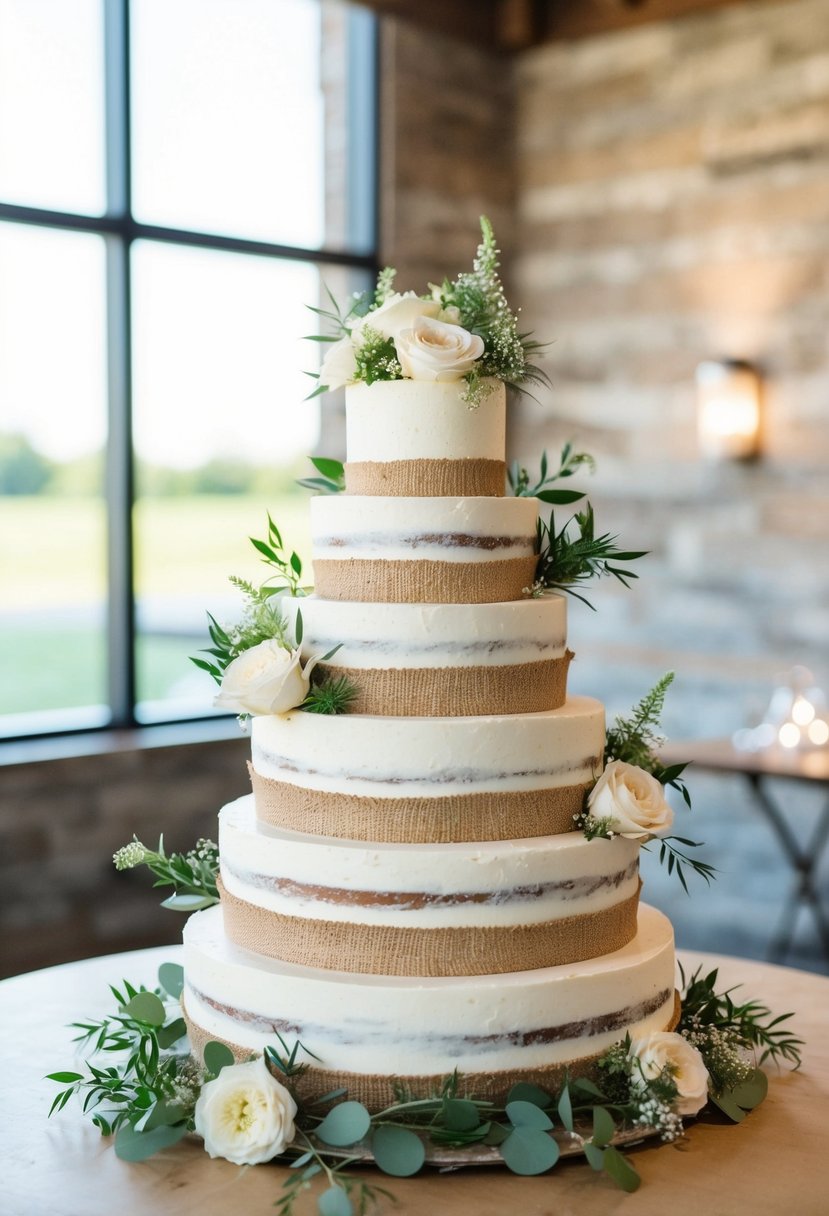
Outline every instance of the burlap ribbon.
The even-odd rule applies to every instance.
[[[536,555],[474,562],[450,562],[423,560],[347,559],[314,559],[315,595],[326,600],[391,603],[459,603],[468,604],[509,602],[522,599],[524,590],[533,584],[538,559]]]
[[[479,975],[539,969],[593,958],[622,948],[636,935],[638,894],[600,911],[539,923],[504,926],[464,926],[452,928],[418,928],[293,917],[262,908],[234,896],[219,884],[226,937],[248,951],[297,965],[362,974],[441,976]]]
[[[346,493],[353,495],[401,497],[502,497],[505,490],[505,462],[481,458],[477,459],[422,459],[381,462],[349,462],[345,464]]]
[[[567,1074],[601,1080],[597,1064],[601,1054],[585,1051],[597,1019],[581,1025],[580,1032],[574,1034],[573,1055],[553,1065],[479,1073],[463,1072],[460,1094],[503,1105],[511,1088],[518,1082],[528,1082],[554,1094],[565,1081]],[[396,1099],[395,1086],[402,1085],[415,1098],[425,1098],[440,1093],[444,1077],[440,1075],[362,1074],[318,1068],[312,1063],[299,1080],[297,1090],[300,1100],[306,1104],[336,1089],[345,1088],[349,1099],[362,1102],[373,1112],[383,1109]],[[195,1022],[182,1001],[193,1055],[201,1064],[206,1043],[216,1040]],[[621,1040],[629,1026],[637,1021],[636,1010],[625,1010],[608,1017],[609,1029],[617,1029]],[[220,1038],[233,1053],[237,1061],[247,1060],[255,1053],[227,1038]],[[679,993],[675,991],[673,1011],[661,1029],[671,1031],[678,1025],[681,1009]],[[405,1062],[406,1043],[400,1042],[400,1054]],[[654,999],[663,1004],[661,992]],[[275,1033],[274,1045],[278,1047]]]
[[[376,715],[417,717],[491,715],[529,713],[555,709],[565,704],[568,667],[574,653],[568,650],[559,658],[506,665],[428,668],[357,668],[320,664],[317,670],[323,676],[346,677],[356,690],[355,699],[348,705],[349,712]]]
[[[431,797],[384,798],[310,789],[261,776],[249,765],[258,820],[278,828],[315,835],[363,841],[406,843],[442,843],[516,839],[553,835],[573,831],[573,817],[583,810],[586,796],[594,780],[560,787],[525,791],[498,791]],[[595,772],[602,770],[601,757],[596,757]]]

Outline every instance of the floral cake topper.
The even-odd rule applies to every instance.
[[[351,384],[408,379],[435,382],[466,381],[462,398],[474,407],[491,392],[496,379],[521,390],[530,383],[548,384],[547,375],[530,361],[543,346],[526,333],[519,332],[517,315],[510,309],[498,272],[498,251],[490,220],[481,216],[482,237],[471,271],[462,273],[453,281],[445,278],[441,285],[430,284],[427,295],[394,292],[395,269],[388,267],[380,271],[374,291],[355,295],[344,312],[329,293],[332,309],[314,309],[332,332],[309,338],[329,345],[318,374],[319,385],[312,396]]]

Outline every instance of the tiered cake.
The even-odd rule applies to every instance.
[[[242,1058],[282,1039],[299,1040],[317,1057],[302,1083],[306,1092],[320,1094],[340,1085],[371,1107],[386,1103],[396,1080],[425,1095],[456,1069],[475,1096],[502,1096],[516,1080],[556,1083],[566,1066],[587,1063],[624,1036],[671,1028],[675,1020],[673,935],[666,917],[639,902],[638,843],[622,837],[588,840],[572,824],[603,767],[604,713],[599,701],[567,695],[566,603],[560,596],[529,597],[536,561],[536,499],[504,497],[505,393],[499,382],[474,410],[460,397],[464,384],[399,380],[347,389],[347,493],[312,499],[315,595],[279,600],[288,621],[303,613],[303,656],[339,649],[319,670],[348,677],[358,691],[350,714],[329,717],[299,710],[252,719],[252,792],[220,812],[221,906],[193,915],[185,928],[185,1007],[193,1044],[222,1039]]]

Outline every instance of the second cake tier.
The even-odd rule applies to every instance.
[[[221,894],[226,933],[239,946],[283,961],[348,972],[430,976],[501,973],[554,966],[594,957],[620,948],[636,934],[639,843],[622,838],[589,841],[577,831],[551,837],[466,844],[386,844],[346,841],[275,830],[256,822],[253,798],[248,796],[224,807],[220,815]]]

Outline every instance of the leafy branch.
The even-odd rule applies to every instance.
[[[646,551],[624,551],[616,548],[616,537],[609,534],[595,535],[594,509],[587,503],[586,511],[575,513],[558,532],[553,512],[548,524],[539,518],[537,539],[538,561],[533,591],[539,593],[551,589],[566,591],[592,608],[592,604],[573,588],[598,577],[609,575],[614,577],[627,587],[630,579],[636,579],[638,575],[615,564],[635,560],[646,555]],[[570,534],[571,524],[575,524],[575,535]]]
[[[688,893],[687,881],[685,875],[685,867],[689,868],[709,885],[716,876],[716,868],[711,865],[689,855],[676,846],[681,845],[687,848],[701,847],[703,842],[698,842],[678,836],[658,837],[659,852],[658,857],[661,864],[666,865],[669,876],[675,871],[684,890]],[[642,848],[649,851],[649,843],[643,843]]]
[[[659,679],[652,689],[636,704],[627,716],[618,715],[606,734],[605,761],[619,760],[639,767],[652,774],[661,784],[670,786],[680,792],[689,809],[691,805],[690,795],[682,776],[687,766],[687,762],[664,767],[659,760],[658,751],[666,741],[659,728],[666,694],[675,677],[675,672],[669,671]]]
[[[734,1001],[731,994],[736,991],[736,987],[717,994],[718,968],[704,975],[699,967],[688,980],[680,963],[680,970],[683,986],[682,1011],[679,1029],[685,1032],[700,1029],[733,1030],[745,1046],[761,1050],[759,1064],[769,1059],[779,1064],[782,1060],[798,1069],[801,1064],[801,1049],[805,1044],[785,1025],[794,1015],[790,1012],[774,1017],[767,1006],[756,1000],[750,1000],[740,1004]]]
[[[192,850],[186,853],[165,854],[162,835],[156,852],[150,849],[134,837],[132,842],[119,849],[113,856],[115,868],[120,871],[146,865],[156,878],[154,888],[172,886],[175,892],[161,903],[163,907],[188,913],[219,903],[216,879],[219,867],[218,847],[211,840],[200,839]]]
[[[265,595],[274,595],[286,590],[294,597],[305,596],[306,590],[301,586],[302,562],[298,554],[294,551],[287,553],[280,531],[268,512],[268,531],[266,540],[261,540],[253,537],[249,539],[266,564],[273,568],[275,573],[270,576],[260,591]]]
[[[535,484],[531,486],[529,471],[516,461],[507,470],[508,484],[513,495],[520,497],[534,497],[548,504],[566,505],[580,500],[585,496],[583,492],[558,489],[554,490],[546,488],[555,482],[571,477],[580,467],[585,466],[591,473],[595,467],[595,461],[589,454],[574,452],[572,444],[568,442],[563,447],[560,455],[558,468],[550,473],[546,449],[542,454],[540,464],[540,474]]]

